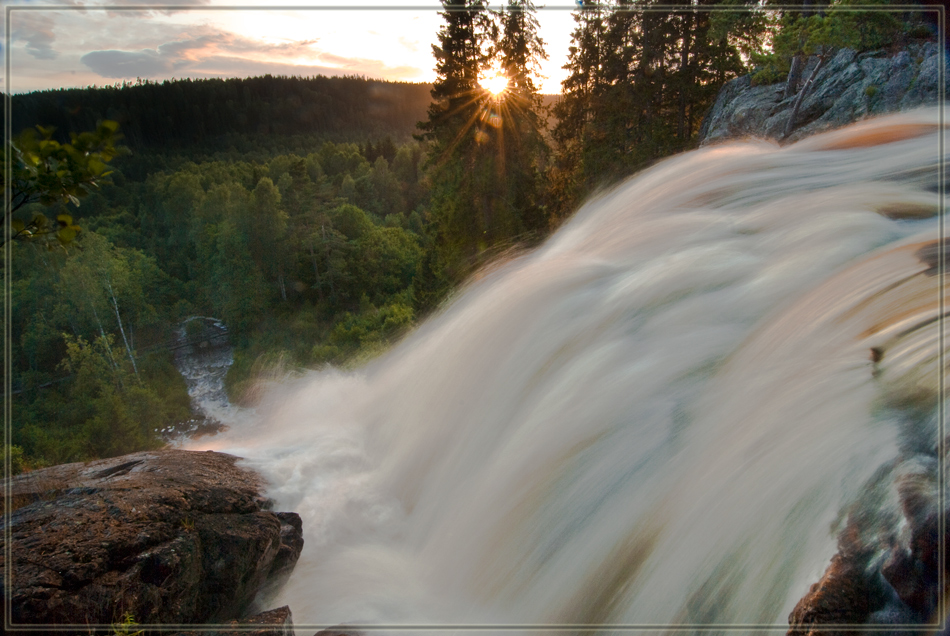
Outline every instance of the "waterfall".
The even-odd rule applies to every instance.
[[[709,147],[667,159],[588,202],[543,246],[485,271],[389,353],[357,372],[319,371],[273,386],[254,420],[198,445],[240,454],[267,477],[279,509],[293,509],[303,517],[306,545],[294,574],[276,602],[290,604],[300,634],[333,624],[529,626],[539,634],[552,625],[691,627],[787,625],[787,614],[827,566],[843,523],[841,510],[860,498],[870,480],[914,439],[935,445],[939,364],[938,187],[938,111],[924,110],[873,120],[784,147],[754,140]]]

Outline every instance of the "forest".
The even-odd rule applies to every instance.
[[[489,10],[482,0],[443,0],[442,24],[434,51],[438,80],[430,86],[341,77],[137,81],[102,87],[57,90],[11,96],[15,137],[3,148],[13,170],[6,247],[11,253],[12,448],[14,472],[52,464],[113,456],[164,444],[158,433],[167,423],[192,418],[185,383],[174,367],[170,344],[187,316],[215,316],[226,324],[236,352],[227,387],[238,404],[255,375],[278,363],[289,370],[354,365],[379,354],[441,304],[480,267],[542,242],[590,195],[662,158],[695,147],[700,125],[723,83],[750,72],[758,83],[784,81],[789,95],[807,88],[803,60],[847,46],[865,51],[935,37],[935,25],[922,14],[906,11],[852,11],[847,1],[806,4],[800,12],[700,0],[689,11],[664,9],[664,3],[621,0],[577,9],[565,82],[549,113],[533,75],[546,54],[532,1],[510,0],[499,10]],[[482,85],[491,73],[505,78],[503,90],[492,91]]]

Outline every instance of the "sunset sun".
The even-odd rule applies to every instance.
[[[490,93],[493,97],[497,97],[503,93],[508,87],[509,79],[500,69],[492,68],[480,75],[479,80],[479,85]]]

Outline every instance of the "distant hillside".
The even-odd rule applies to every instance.
[[[315,136],[340,141],[372,140],[389,136],[396,140],[408,139],[416,130],[416,123],[426,118],[432,85],[390,82],[350,77],[276,77],[267,76],[245,79],[215,79],[144,82],[109,87],[42,91],[12,96],[12,120],[14,132],[39,124],[56,126],[58,136],[67,137],[69,132],[92,129],[100,118],[118,120],[127,145],[137,150],[166,151],[200,146],[211,147],[225,143],[235,136]]]

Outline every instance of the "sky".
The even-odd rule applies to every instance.
[[[16,93],[67,87],[101,86],[139,79],[160,80],[175,78],[244,77],[267,75],[356,75],[396,81],[431,82],[436,78],[431,46],[443,21],[438,0],[416,0],[412,5],[394,0],[371,0],[367,2],[282,0],[279,10],[274,2],[243,0],[175,0],[158,4],[147,0],[115,0],[108,2],[0,0],[4,7],[4,27],[9,17],[10,41],[4,40],[2,52],[10,55],[10,77],[0,82],[4,89]],[[545,41],[548,60],[541,64],[541,93],[559,93],[573,25],[574,0],[553,0],[538,10],[539,32]],[[135,10],[105,9],[121,5]],[[489,6],[500,7],[500,0],[493,0]]]

